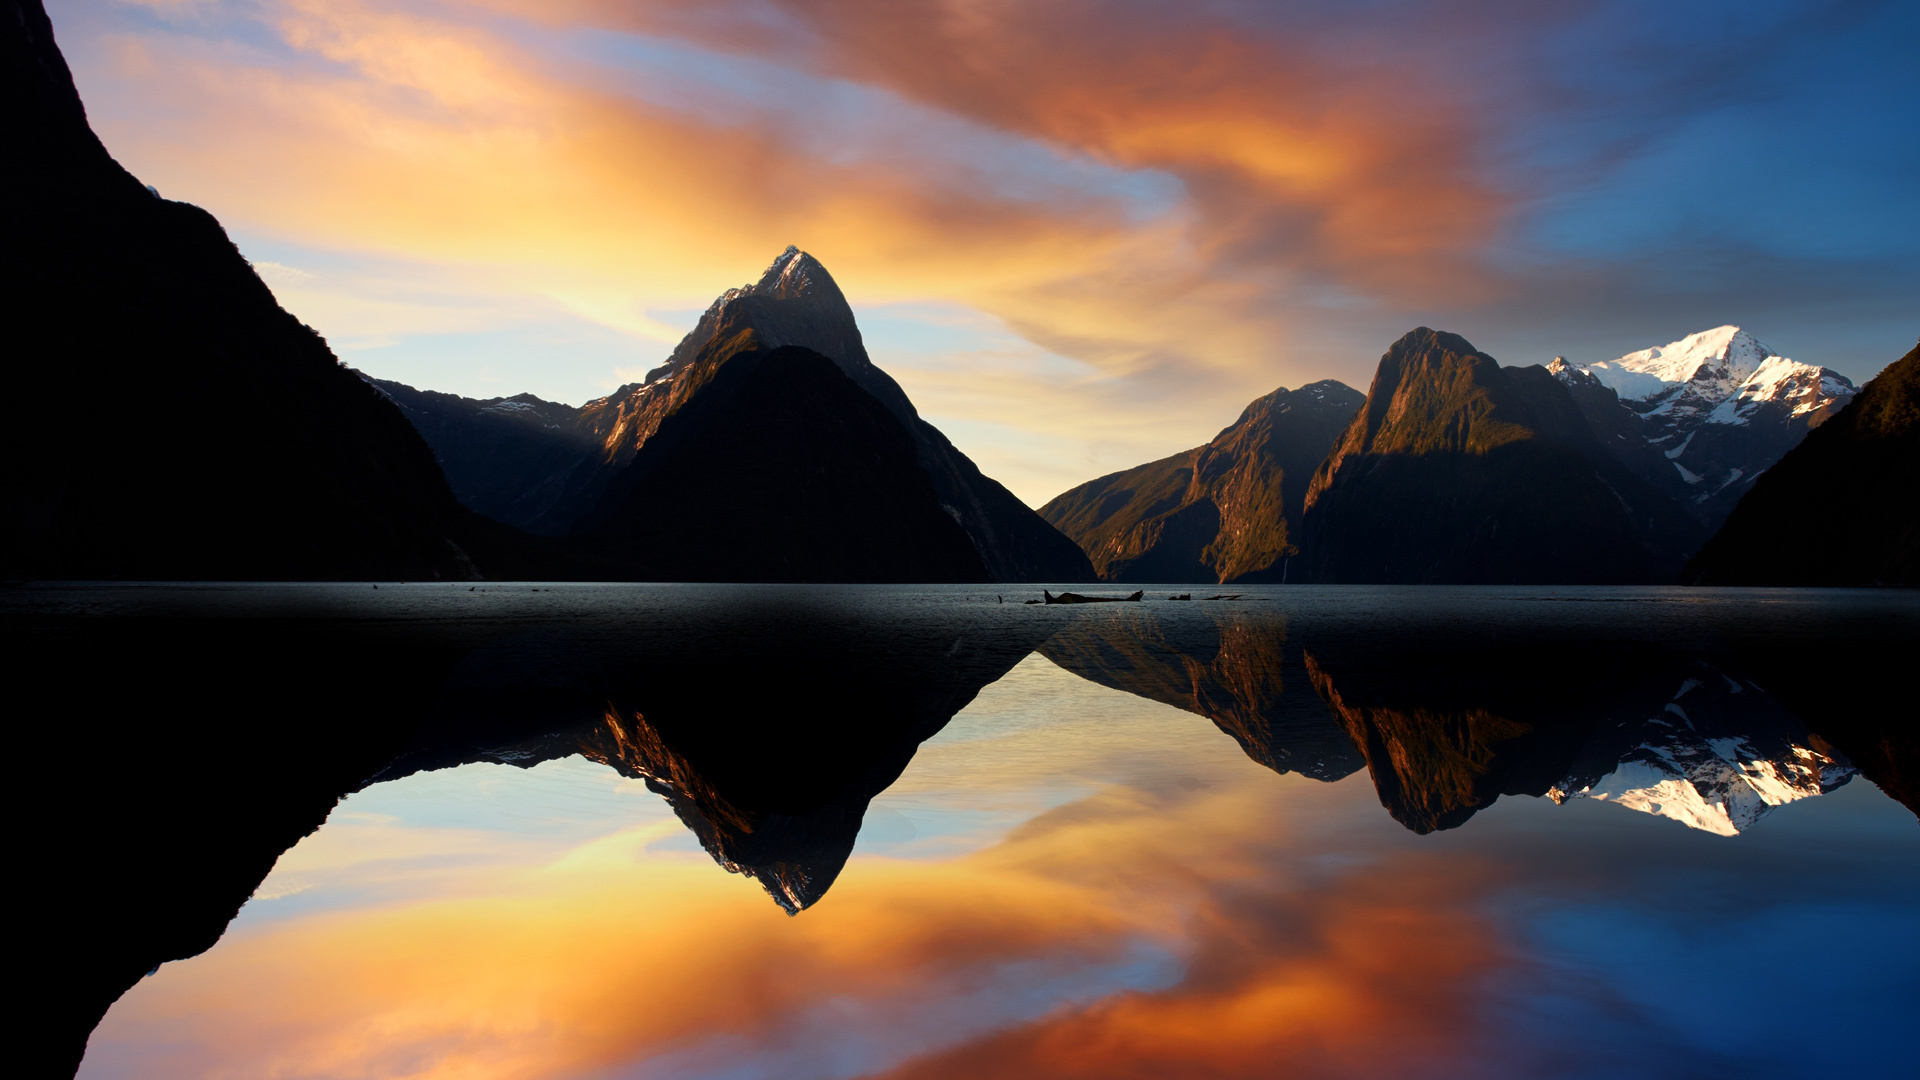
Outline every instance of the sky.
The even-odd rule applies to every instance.
[[[1204,443],[1260,394],[1331,377],[1364,390],[1385,347],[1420,324],[1457,332],[1504,363],[1594,362],[1734,322],[1778,352],[1864,381],[1915,345],[1920,313],[1920,5],[1898,2],[1591,0],[1180,0],[49,0],[48,9],[95,129],[120,162],[164,195],[210,209],[288,309],[321,332],[346,362],[375,376],[480,398],[527,392],[577,405],[643,377],[724,289],[749,282],[790,243],[820,258],[853,303],[871,354],[963,451],[1034,506],[1079,482]]]

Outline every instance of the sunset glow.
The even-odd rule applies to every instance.
[[[75,0],[51,11],[94,124],[113,154],[164,194],[212,209],[293,312],[321,330],[350,364],[421,387],[487,397],[527,391],[579,404],[655,366],[714,294],[748,279],[789,242],[816,254],[859,310],[872,353],[964,450],[1034,504],[1087,477],[1203,442],[1256,394],[1329,376],[1361,386],[1384,345],[1417,322],[1460,330],[1507,362],[1605,358],[1723,322],[1756,326],[1786,352],[1863,379],[1904,348],[1915,272],[1892,259],[1915,242],[1915,215],[1897,177],[1910,173],[1913,74],[1889,52],[1881,69],[1859,55],[1897,40],[1913,13],[1883,4],[1826,17],[1788,5],[1722,18],[1646,6],[1450,4],[1295,7],[1278,14],[1239,7],[996,3],[721,3]],[[1848,199],[1816,199],[1844,169]]]

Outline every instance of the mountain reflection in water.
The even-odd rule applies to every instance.
[[[749,605],[684,610],[665,622],[590,632],[542,628],[478,648],[455,667],[437,712],[412,745],[370,781],[392,781],[416,771],[486,761],[526,767],[577,754],[640,780],[666,799],[715,860],[730,871],[753,876],[790,915],[815,903],[830,887],[854,846],[868,802],[897,779],[920,743],[940,730],[982,687],[1000,678],[1048,636],[1047,625],[1031,618],[939,605],[916,605],[900,610],[854,604],[799,605],[777,595]]]
[[[1267,768],[1332,782],[1367,767],[1388,812],[1417,834],[1457,827],[1501,794],[1603,799],[1727,836],[1746,829],[1774,806],[1833,790],[1855,774],[1846,757],[1749,679],[1744,682],[1701,658],[1649,643],[1601,639],[1540,642],[1541,627],[1479,624],[1466,634],[1448,618],[1382,625],[1361,636],[1335,635],[1318,647],[1287,646],[1287,619],[1275,611],[1217,606],[1197,617],[1173,618],[1153,610],[1088,613],[1039,648],[1052,662],[1089,680],[1206,716]]]
[[[27,671],[101,701],[88,735],[138,767],[77,801],[64,778],[38,777],[38,805],[66,808],[26,850],[32,876],[60,883],[33,912],[48,941],[27,963],[48,1057],[73,1056],[106,1005],[155,965],[204,951],[256,889],[227,941],[138,985],[95,1036],[85,1075],[571,1074],[642,1067],[650,1075],[1262,1075],[1281,1060],[1300,1075],[1451,1075],[1449,1060],[1486,1076],[1546,1067],[1577,1043],[1605,1065],[1625,986],[1607,973],[1652,921],[1680,934],[1666,948],[1717,962],[1657,899],[1669,878],[1718,874],[1738,892],[1728,941],[1791,909],[1805,932],[1864,935],[1872,958],[1836,962],[1861,1062],[1875,1061],[1874,1008],[1911,1007],[1915,822],[1868,787],[1794,827],[1793,812],[1714,850],[1770,809],[1866,777],[1913,807],[1914,735],[1872,709],[1914,642],[1915,605],[1903,594],[1267,589],[1264,602],[1041,609],[963,589],[285,587],[17,590],[3,610],[10,654]],[[425,806],[477,806],[472,774],[515,764],[537,786],[605,767],[663,797],[679,824],[639,822],[630,796],[591,812],[593,840],[534,824],[505,842],[416,828],[407,843],[480,861],[443,879],[432,856],[378,901],[289,883],[294,871],[350,882],[358,865]],[[1673,1074],[1741,1061],[1741,1025],[1719,1018],[1641,1031],[1686,1042]],[[26,736],[47,762],[71,753],[69,727],[46,722]],[[778,906],[745,895],[706,859],[756,879]],[[1677,819],[1693,833],[1598,805],[1601,800]],[[670,840],[683,827],[706,853],[697,867]],[[262,878],[346,794],[346,808]],[[867,818],[906,826],[891,842]],[[1691,1007],[1636,999],[1642,1012]]]

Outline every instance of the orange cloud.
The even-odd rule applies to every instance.
[[[1125,993],[913,1062],[884,1075],[899,1080],[997,1076],[1046,1077],[1342,1077],[1423,1074],[1422,1065],[1459,1057],[1476,1031],[1470,987],[1499,967],[1499,951],[1483,921],[1460,906],[1457,872],[1415,862],[1352,877],[1330,890],[1292,896],[1244,895],[1193,920],[1197,946],[1184,981],[1166,991]]]
[[[931,111],[1126,172],[1153,171],[1179,180],[1184,200],[1153,220],[1135,220],[1109,197],[1071,188],[1014,197],[967,173],[966,162],[864,152],[851,162],[811,145],[790,116],[718,122],[612,94],[594,63],[562,64],[456,4],[402,7],[282,0],[265,13],[284,44],[329,64],[310,68],[155,32],[122,39],[122,72],[193,119],[191,131],[119,129],[109,139],[144,171],[164,170],[171,188],[255,227],[310,243],[485,265],[588,311],[612,312],[643,294],[699,302],[791,239],[816,252],[865,300],[955,298],[997,313],[1042,345],[1120,373],[1175,359],[1236,368],[1280,355],[1275,296],[1317,274],[1350,291],[1420,289],[1426,300],[1470,281],[1473,255],[1497,217],[1499,198],[1472,175],[1472,126],[1416,73],[1320,56],[1310,45],[1207,23],[1109,17],[1085,5],[831,3],[782,5],[786,30],[751,33],[752,20],[731,6],[486,4],[558,26],[601,24],[683,36],[707,48],[809,65],[824,75],[878,88]]]
[[[1075,0],[1038,5],[1008,0],[781,0],[765,5],[666,2],[637,5],[596,0],[530,5],[521,0],[481,0],[484,6],[560,22],[585,22],[687,37],[708,47],[806,64],[831,76],[886,88],[916,102],[1131,170],[1160,170],[1182,179],[1194,207],[1187,237],[1212,272],[1245,262],[1281,271],[1334,271],[1349,288],[1385,291],[1431,304],[1483,293],[1488,284],[1474,266],[1512,196],[1485,178],[1475,160],[1485,138],[1473,109],[1458,91],[1459,69],[1362,41],[1331,42],[1303,29],[1283,34],[1185,7],[1163,12]]]
[[[605,390],[658,363],[675,331],[653,313],[700,308],[791,241],[818,255],[860,305],[936,300],[982,311],[1047,353],[1085,366],[1071,378],[1022,362],[918,379],[923,411],[982,421],[965,447],[1036,504],[1078,480],[1205,442],[1253,396],[1331,373],[1308,336],[1324,304],[1367,306],[1417,296],[1423,306],[1486,292],[1478,252],[1500,222],[1504,197],[1475,172],[1476,119],[1430,68],[1198,15],[1170,16],[1084,4],[798,2],[759,4],[275,0],[227,18],[259,21],[241,34],[195,31],[223,8],[208,3],[104,39],[81,84],[109,148],[167,195],[200,203],[248,234],[405,267],[421,279],[399,291],[370,269],[278,286],[292,309],[348,348],[574,317],[619,330],[634,356],[596,371]],[[769,71],[809,89],[787,102],[780,84],[653,93],[678,77],[578,43],[607,32],[683,50],[682,63]],[[851,85],[864,97],[840,129],[810,110]],[[381,353],[358,353],[356,362],[381,374]]]

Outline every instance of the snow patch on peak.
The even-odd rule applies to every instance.
[[[1775,356],[1768,359],[1735,389],[1734,393],[1714,407],[1707,417],[1707,423],[1745,425],[1758,407],[1764,403],[1777,402],[1789,406],[1789,416],[1800,416],[1832,403],[1843,405],[1857,393],[1857,388],[1843,376],[1824,368]]]
[[[1645,400],[1675,387],[1690,384],[1700,387],[1723,384],[1727,391],[1740,384],[1776,354],[1741,327],[1728,325],[1695,333],[1667,345],[1640,350],[1614,360],[1585,365],[1584,369],[1627,400]]]

